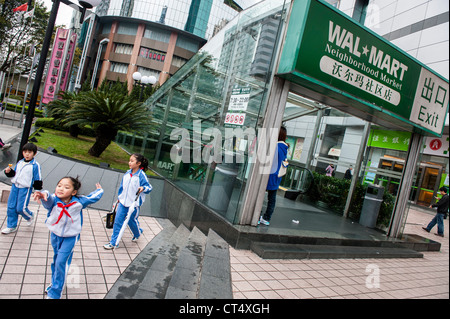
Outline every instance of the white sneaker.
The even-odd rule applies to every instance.
[[[116,247],[111,244],[111,243],[107,243],[109,244],[105,244],[104,247],[103,245],[104,249],[110,250],[115,248]]]
[[[52,285],[51,283],[50,285],[46,287],[44,291],[46,295],[47,293],[48,295],[48,291],[51,289]]]
[[[5,150],[11,147],[11,144],[9,143],[7,143],[5,144],[4,145],[1,149],[0,147],[1,150]]]
[[[270,225],[270,222],[263,219],[263,217],[261,216],[259,221],[258,224],[260,224],[260,223],[265,225],[268,226]]]
[[[34,220],[34,215],[31,215],[30,219],[26,221],[27,226],[31,226],[33,224]]]
[[[17,231],[17,227],[13,228],[6,228],[1,231],[3,235],[4,234],[9,234]]]

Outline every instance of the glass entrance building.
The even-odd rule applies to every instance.
[[[273,0],[261,2],[243,11],[223,28],[145,102],[155,125],[152,131],[118,135],[117,141],[132,152],[141,152],[153,163],[152,167],[167,183],[163,191],[169,193],[164,210],[171,219],[191,225],[208,222],[196,215],[194,206],[211,211],[217,218],[231,225],[256,226],[266,204],[265,192],[279,129],[282,124],[287,128],[289,149],[288,155],[289,167],[278,191],[276,216],[291,221],[304,214],[320,214],[326,211],[358,222],[364,211],[364,197],[374,189],[382,193],[376,225],[390,236],[400,236],[409,204],[433,203],[439,186],[448,185],[448,90],[448,80],[358,22],[367,10],[361,8],[357,21],[337,10],[332,3],[319,0],[297,1]],[[332,163],[335,168],[334,176],[325,176],[325,168]],[[183,194],[182,198],[174,195],[170,188]],[[270,227],[278,227],[275,219]]]

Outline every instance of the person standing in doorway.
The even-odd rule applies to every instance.
[[[444,237],[444,226],[443,219],[447,216],[449,208],[449,199],[448,192],[446,187],[441,187],[439,190],[442,196],[440,200],[436,203],[432,205],[430,205],[430,209],[431,208],[437,207],[437,213],[435,216],[430,222],[427,227],[422,227],[425,231],[430,232],[433,227],[437,224],[438,230],[437,236]]]
[[[332,177],[335,169],[333,164],[329,164],[326,169],[325,172],[326,170],[326,176]]]
[[[282,178],[278,176],[279,172],[282,162],[286,160],[288,151],[289,145],[285,142],[287,137],[287,131],[285,127],[281,127],[279,133],[277,146],[277,150],[275,154],[274,163],[272,167],[276,167],[276,171],[272,170],[272,174],[270,174],[266,190],[267,190],[268,194],[268,202],[266,211],[264,215],[260,217],[258,224],[269,226],[272,215],[275,208],[277,191],[281,182]]]
[[[353,169],[351,165],[346,171],[344,175],[344,179],[351,180],[352,178],[352,169]]]

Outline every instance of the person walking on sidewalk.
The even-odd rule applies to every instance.
[[[5,150],[9,148],[10,146],[11,148],[11,144],[9,143],[4,143],[2,139],[0,137],[0,150]]]
[[[446,187],[441,187],[439,190],[442,196],[441,198],[436,204],[430,205],[430,209],[431,208],[437,207],[437,213],[433,219],[430,222],[427,227],[422,227],[425,231],[430,232],[433,227],[437,224],[438,229],[438,233],[435,235],[439,236],[444,237],[444,226],[443,219],[447,217],[448,212],[449,208],[449,197],[448,192]]]
[[[129,207],[132,206],[134,200],[139,191],[140,195],[138,200],[139,204],[131,214],[128,225],[133,233],[132,242],[137,241],[143,231],[139,226],[138,216],[139,216],[140,207],[145,200],[145,195],[151,192],[152,188],[145,173],[148,167],[148,160],[143,155],[135,153],[130,156],[129,165],[129,170],[124,175],[121,182],[118,193],[118,204],[113,227],[113,233],[109,243],[105,244],[103,247],[108,250],[117,248],[119,244],[117,241],[120,231],[126,219]]]
[[[27,221],[27,225],[30,226],[34,219],[34,215],[28,208],[29,201],[33,190],[41,190],[43,185],[41,176],[40,165],[34,158],[37,152],[37,147],[32,143],[26,143],[22,149],[23,159],[19,161],[13,169],[12,164],[4,170],[6,176],[11,178],[12,185],[7,205],[7,227],[2,230],[2,234],[8,234],[17,231],[18,217],[20,215]]]
[[[51,265],[52,276],[51,277],[51,284],[44,290],[47,294],[47,299],[60,299],[72,259],[74,248],[76,244],[79,240],[83,222],[83,214],[82,209],[98,201],[102,196],[104,191],[99,183],[96,184],[96,190],[92,192],[87,196],[79,196],[78,191],[82,184],[75,178],[67,176],[61,179],[56,186],[55,193],[50,196],[48,191],[36,191],[33,196],[34,200],[42,203],[43,207],[48,210],[47,218],[45,222],[51,233],[51,242],[54,252],[53,261]]]

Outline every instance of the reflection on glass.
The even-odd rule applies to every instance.
[[[274,58],[279,45],[279,29],[281,25],[281,13],[285,5],[283,0],[277,0],[254,6],[229,23],[192,58],[159,88],[151,98],[145,102],[149,109],[156,128],[145,137],[135,136],[118,136],[118,142],[125,145],[130,150],[142,152],[153,164],[153,169],[173,182],[179,187],[230,221],[235,222],[238,217],[240,197],[247,179],[250,165],[248,157],[252,152],[255,141],[253,135],[238,134],[249,129],[257,130],[267,98],[270,75],[274,66]],[[229,114],[239,114],[240,122],[226,123]],[[168,9],[166,17],[166,22],[172,18]],[[244,96],[242,105],[236,101]],[[179,158],[180,162],[174,161],[174,157]]]

